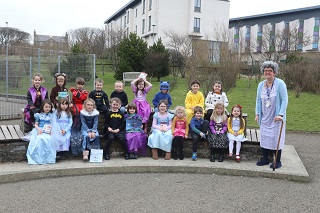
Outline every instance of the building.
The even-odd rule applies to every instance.
[[[50,54],[56,54],[56,53],[61,51],[65,52],[69,50],[68,39],[68,35],[66,32],[65,36],[58,36],[42,35],[36,34],[36,31],[34,31],[34,46],[35,48],[39,48],[43,50],[45,50]]]
[[[123,29],[125,35],[129,35],[129,33],[135,33],[146,41],[150,47],[159,38],[161,38],[164,45],[168,47],[170,39],[166,34],[166,32],[173,31],[181,35],[186,35],[208,41],[210,46],[218,46],[212,43],[224,40],[217,38],[217,29],[224,29],[226,33],[228,29],[229,13],[230,4],[228,0],[131,0],[105,21],[106,29],[108,31],[112,30]]]
[[[250,52],[254,57],[262,53],[269,53],[270,59],[277,60],[285,59],[285,54],[279,54],[275,58],[274,52],[283,53],[290,51],[313,52],[319,52],[319,30],[320,6],[316,6],[296,9],[250,16],[229,19],[229,23],[230,43],[234,51],[241,53]]]

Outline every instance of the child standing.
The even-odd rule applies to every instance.
[[[218,160],[219,162],[223,162],[224,158],[224,150],[229,147],[228,146],[227,127],[227,117],[225,114],[225,109],[223,104],[218,102],[215,106],[215,107],[211,116],[209,125],[210,129],[209,137],[208,138],[209,144],[211,148],[211,152],[210,161],[213,162],[215,161],[214,152],[215,148],[219,149],[219,156]]]
[[[99,134],[97,129],[98,125],[98,117],[99,113],[96,109],[95,102],[90,98],[88,98],[88,99],[84,101],[83,108],[80,112],[80,116],[82,125],[81,130],[83,137],[82,147],[83,149],[83,160],[88,160],[89,152],[89,150],[94,149],[100,149],[100,141]]]
[[[161,100],[159,103],[158,108],[159,106],[159,112],[156,112],[153,117],[152,130],[152,134],[149,136],[148,141],[148,146],[152,148],[152,155],[153,159],[157,160],[158,158],[158,149],[160,149],[166,152],[165,156],[165,160],[170,160],[171,156],[172,140],[173,137],[171,127],[172,129],[172,119],[174,115],[170,113],[167,112],[167,108],[168,104],[165,100]]]
[[[125,155],[125,159],[128,160],[129,156],[127,150],[125,131],[125,126],[126,124],[124,119],[124,115],[119,109],[121,105],[121,102],[119,98],[112,98],[110,101],[111,106],[111,110],[107,112],[107,113],[105,121],[105,125],[107,134],[107,139],[105,151],[105,160],[110,160],[110,150],[109,150],[112,143],[115,139],[118,139],[123,148]]]
[[[228,100],[225,92],[223,92],[222,87],[222,82],[220,81],[214,81],[213,84],[212,89],[213,87],[213,91],[209,92],[206,98],[205,103],[206,109],[206,114],[204,118],[204,119],[209,121],[214,108],[217,102],[218,103],[223,103],[225,108],[228,106]]]
[[[34,114],[39,113],[41,110],[42,102],[43,100],[48,98],[48,93],[46,88],[41,86],[43,79],[42,75],[39,73],[35,73],[33,76],[33,83],[32,87],[29,88],[27,94],[27,104],[24,110],[25,127],[24,132],[28,132],[32,130],[35,121]]]
[[[229,118],[228,119],[228,128],[229,148],[229,155],[230,159],[233,155],[233,152],[234,142],[236,142],[236,161],[240,163],[240,156],[241,142],[248,140],[244,137],[245,122],[243,118],[242,117],[242,108],[239,104],[237,105],[232,107],[231,114]]]
[[[123,90],[123,83],[120,81],[116,81],[114,87],[115,85],[115,90],[111,93],[110,98],[115,98],[115,97],[120,99],[121,101],[121,105],[120,110],[124,115],[125,113],[125,108],[128,104],[128,99],[127,95]]]
[[[73,122],[72,121],[72,115],[70,111],[69,104],[70,104],[68,98],[61,98],[58,103],[56,111],[54,112],[53,117],[52,138],[56,145],[56,152],[62,152],[69,151],[70,144],[71,128]],[[57,159],[59,158],[63,158],[62,155],[60,157],[59,153],[57,155]]]
[[[147,131],[147,126],[149,118],[151,111],[150,104],[147,102],[146,97],[147,93],[149,92],[152,87],[152,84],[150,83],[145,79],[141,78],[137,78],[131,82],[131,87],[135,97],[133,101],[136,104],[137,108],[137,115],[138,113],[141,117],[144,128],[145,134]]]
[[[188,138],[189,126],[186,118],[186,114],[185,109],[183,106],[177,106],[175,110],[175,117],[173,118],[172,127],[173,136],[172,151],[172,156],[175,161],[178,157],[181,160],[185,159],[184,158],[183,145],[184,147],[184,138]]]
[[[202,107],[203,109],[204,103],[204,98],[203,94],[199,91],[200,87],[200,82],[197,80],[195,80],[191,82],[191,90],[187,93],[185,101],[186,114],[188,122],[189,124],[194,114],[194,107],[197,106]]]
[[[126,125],[126,131],[127,149],[129,153],[129,158],[132,159],[136,159],[138,158],[138,154],[144,155],[145,157],[146,153],[147,135],[142,129],[142,121],[141,117],[137,114],[137,108],[135,104],[134,103],[130,103],[127,108],[128,113],[125,115]]]
[[[172,104],[171,97],[169,93],[168,93],[170,89],[170,85],[169,82],[165,81],[161,81],[160,86],[160,92],[156,93],[156,94],[153,99],[154,111],[157,112],[158,112],[158,107],[160,100],[166,100],[168,103],[168,110]]]
[[[206,135],[208,131],[209,126],[209,122],[203,119],[203,108],[199,106],[195,106],[194,109],[194,115],[190,122],[190,131],[192,138],[193,147],[192,158],[193,161],[196,161],[197,157],[197,152],[198,142],[200,139],[201,138],[206,139]]]
[[[97,79],[95,82],[95,90],[91,91],[89,95],[89,99],[90,98],[95,101],[96,109],[101,112],[105,115],[106,113],[109,109],[109,102],[108,95],[102,90],[103,86],[103,82],[104,83],[102,79]]]
[[[71,150],[73,155],[78,155],[83,153],[82,143],[83,139],[83,136],[81,132],[81,127],[80,112],[82,109],[84,101],[87,99],[88,95],[88,91],[84,89],[83,89],[85,82],[83,78],[79,77],[76,80],[76,88],[72,87],[71,86],[70,90],[72,93],[72,98],[70,106],[72,114],[73,114],[73,121],[70,140],[70,144]]]
[[[64,73],[57,73],[53,76],[55,77],[56,85],[56,86],[52,88],[50,95],[50,99],[53,104],[54,107],[57,108],[58,104],[60,98],[64,97],[68,97],[68,90],[66,87],[66,74]]]
[[[43,99],[41,107],[41,113],[37,113],[34,115],[35,119],[35,128],[31,131],[30,135],[30,141],[28,146],[27,153],[28,164],[44,164],[55,163],[56,159],[56,151],[51,135],[51,130],[52,108],[52,102],[48,99]]]

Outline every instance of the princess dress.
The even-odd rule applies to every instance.
[[[56,151],[69,151],[70,143],[71,130],[72,122],[72,115],[68,116],[66,112],[62,111],[59,119],[57,115],[55,112],[53,116],[52,129],[52,138],[55,143],[56,147]],[[65,130],[65,134],[63,135],[61,134],[61,130]]]
[[[125,117],[126,121],[126,130],[127,148],[128,152],[131,152],[138,153],[145,156],[146,154],[147,134],[141,129],[142,121],[141,117],[140,116],[136,114],[131,115],[126,113]]]

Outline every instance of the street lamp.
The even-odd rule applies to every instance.
[[[153,45],[154,43],[154,27],[157,25],[153,24],[152,25],[153,29],[152,33],[153,41]]]
[[[8,42],[9,38],[9,33],[8,22],[4,22],[6,23],[7,32],[6,41],[6,98],[8,101],[8,72],[9,74],[8,69],[8,44],[9,46]]]

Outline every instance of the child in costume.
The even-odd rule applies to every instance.
[[[142,129],[142,121],[141,117],[137,114],[137,108],[135,104],[134,103],[130,103],[127,108],[128,113],[125,115],[126,125],[126,133],[127,145],[127,149],[129,153],[129,158],[132,159],[136,159],[138,158],[138,154],[144,155],[145,157],[146,153],[147,135]]]
[[[66,87],[66,74],[64,73],[56,73],[54,76],[56,84],[56,86],[52,88],[50,95],[50,99],[53,104],[56,109],[58,105],[58,103],[60,98],[64,97],[68,97],[68,90]]]
[[[76,88],[71,86],[70,90],[72,94],[72,98],[70,106],[72,114],[73,114],[73,122],[71,131],[70,144],[71,150],[73,155],[76,155],[83,154],[83,148],[82,146],[83,136],[81,132],[81,127],[80,112],[82,109],[84,101],[87,99],[88,95],[88,91],[84,89],[83,89],[85,82],[83,78],[79,77],[76,80]]]
[[[105,160],[110,160],[110,147],[113,142],[115,139],[119,140],[119,141],[123,148],[125,156],[124,156],[127,161],[129,157],[127,150],[126,138],[125,131],[125,127],[126,123],[124,119],[124,115],[119,109],[121,105],[121,102],[119,98],[112,98],[110,101],[111,107],[110,111],[108,111],[106,116],[105,123],[107,140],[106,144],[105,153]]]
[[[194,115],[190,122],[190,131],[192,138],[192,150],[193,150],[191,159],[194,161],[196,161],[197,157],[197,151],[198,143],[201,138],[206,140],[206,136],[208,131],[209,126],[209,122],[203,119],[203,108],[199,106],[195,106],[194,109]]]
[[[220,81],[214,81],[212,86],[213,90],[209,92],[206,98],[205,103],[206,109],[206,114],[204,118],[206,120],[210,121],[210,118],[216,103],[223,103],[225,108],[228,106],[228,100],[225,92],[223,92],[222,87],[222,82]]]
[[[137,78],[131,82],[131,87],[135,97],[133,100],[137,107],[137,114],[141,116],[144,128],[145,134],[147,131],[147,126],[149,118],[151,111],[150,104],[147,102],[146,97],[147,93],[149,92],[152,87],[152,84],[150,83],[145,79],[141,78]]]
[[[121,105],[120,110],[124,115],[126,111],[125,107],[128,105],[128,99],[127,95],[123,90],[123,83],[121,81],[117,81],[114,86],[115,88],[115,90],[111,93],[110,98],[114,98],[116,97],[120,99],[121,101]]]
[[[185,101],[185,105],[187,117],[188,122],[189,124],[194,114],[194,108],[195,106],[199,106],[203,108],[204,104],[204,98],[203,94],[199,91],[200,87],[200,82],[197,80],[195,80],[191,82],[191,90],[187,93]]]
[[[102,90],[103,86],[103,82],[104,83],[102,79],[97,79],[95,82],[95,90],[91,91],[89,94],[89,98],[93,99],[95,101],[96,109],[101,112],[105,115],[106,113],[109,109],[109,102],[108,95]]]
[[[83,137],[82,145],[83,151],[83,160],[88,160],[89,152],[92,149],[100,149],[100,141],[99,134],[97,129],[98,125],[98,117],[99,113],[96,109],[95,102],[90,98],[88,98],[88,99],[84,101],[83,108],[80,112],[80,116],[82,125],[81,130]]]
[[[157,112],[158,112],[158,107],[160,100],[166,100],[168,103],[168,110],[172,104],[171,97],[169,93],[168,93],[170,89],[170,85],[169,82],[165,81],[161,81],[160,86],[160,92],[156,93],[156,94],[153,99],[154,111]]]
[[[237,105],[232,107],[231,114],[229,118],[228,119],[228,128],[229,148],[229,155],[230,159],[233,155],[233,152],[234,142],[236,142],[236,161],[240,163],[240,156],[241,142],[243,142],[247,140],[244,136],[245,122],[243,118],[242,117],[242,107],[239,105]]]
[[[185,108],[181,106],[177,106],[175,109],[175,117],[173,118],[172,125],[173,140],[172,145],[172,156],[174,160],[178,159],[183,160],[184,158],[183,145],[184,147],[184,138],[188,137],[189,130],[189,126],[187,121],[186,116]]]
[[[209,125],[210,131],[208,137],[209,144],[211,148],[211,152],[210,161],[213,162],[215,161],[214,152],[214,148],[219,149],[219,156],[218,160],[219,162],[223,162],[224,158],[224,152],[228,147],[229,141],[227,135],[227,117],[225,114],[225,109],[223,104],[221,103],[217,103],[210,118],[210,122]]]
[[[36,72],[33,76],[33,83],[32,87],[29,88],[27,94],[27,104],[24,110],[25,127],[24,132],[28,132],[31,131],[34,125],[35,121],[34,114],[39,113],[41,110],[42,101],[48,98],[48,93],[46,88],[40,85],[42,84],[43,78],[41,74]]]
[[[35,128],[31,131],[30,136],[30,141],[28,146],[27,153],[28,164],[50,164],[56,162],[56,148],[51,136],[51,132],[52,128],[51,124],[52,120],[52,102],[48,99],[43,99],[41,107],[41,112],[34,115],[35,119]]]
[[[57,107],[53,114],[52,136],[52,138],[56,145],[57,157],[57,159],[62,159],[66,156],[64,156],[64,152],[69,151],[70,143],[71,131],[72,123],[72,115],[70,110],[69,105],[70,104],[68,98],[64,97],[59,100]]]
[[[160,149],[166,152],[165,156],[165,160],[170,160],[171,157],[172,139],[173,138],[172,133],[171,126],[172,128],[172,119],[174,115],[170,113],[167,112],[167,108],[168,104],[165,100],[161,100],[159,103],[158,108],[159,106],[159,112],[156,112],[153,117],[152,130],[152,134],[149,136],[148,141],[148,146],[152,148],[152,155],[153,159],[157,160],[158,158],[158,149]]]

